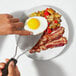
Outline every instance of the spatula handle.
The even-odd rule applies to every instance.
[[[4,70],[3,68],[2,71],[2,76],[7,76],[8,74],[8,67],[10,62],[13,61],[15,66],[16,66],[17,62],[17,60],[13,58],[11,58],[5,66]]]

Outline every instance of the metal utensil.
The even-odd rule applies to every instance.
[[[14,56],[9,60],[8,63],[6,64],[4,69],[2,69],[2,73],[3,75],[2,76],[7,76],[8,75],[8,67],[10,62],[13,61],[14,62],[14,66],[16,66],[18,58],[19,59],[19,57],[26,53],[29,50],[38,42],[35,42],[30,48],[27,48],[26,52],[25,50],[16,57],[17,54],[18,46],[21,36],[18,37],[15,53]],[[37,41],[39,40],[40,38],[37,39]],[[16,57],[16,58],[15,57]]]
[[[19,36],[16,47],[15,54],[8,62],[5,66],[4,70],[3,68],[2,71],[2,76],[7,76],[8,74],[8,67],[10,62],[13,61],[15,66],[16,66],[17,62],[17,60],[20,56],[24,54],[26,52],[21,53],[16,59],[15,56],[17,55],[18,43],[20,38]]]

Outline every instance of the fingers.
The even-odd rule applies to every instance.
[[[0,69],[0,76],[2,76],[2,71]]]
[[[9,18],[13,18],[13,16],[9,14],[7,14],[8,19]]]
[[[3,16],[9,18],[13,18],[13,16],[9,14],[2,14]]]
[[[15,62],[11,61],[8,67],[8,74],[14,76],[13,74],[15,74],[15,68],[14,63]]]
[[[17,66],[15,67],[16,75],[19,76],[20,76],[20,73]]]
[[[18,31],[14,31],[13,34],[25,35],[32,35],[34,33],[24,30],[16,30]]]
[[[27,31],[25,30],[21,30],[24,26],[24,25],[21,21],[20,23],[18,18],[13,18],[13,16],[9,14],[4,14],[0,15],[2,16],[3,19],[4,17],[3,21],[4,21],[3,25],[5,24],[7,26],[2,26],[2,28],[6,28],[4,30],[3,29],[1,34],[3,35],[6,34],[6,35],[9,34],[13,34],[26,35],[32,35],[32,32]]]
[[[14,66],[14,63],[15,62],[11,61],[8,67],[8,76],[20,76],[20,73],[17,67],[18,66]],[[0,76],[2,76],[2,71],[1,70],[4,68],[5,64],[6,63],[0,63],[0,72]],[[6,62],[10,61],[8,60],[10,59],[6,59]]]
[[[3,69],[5,67],[5,63],[0,63],[0,69]]]
[[[15,29],[19,29],[24,27],[24,24],[21,22],[16,22],[18,23],[13,23],[12,25]]]
[[[19,30],[24,27],[24,24],[21,22],[16,22],[18,23],[13,23],[12,25],[14,29],[15,30],[11,33],[13,34],[26,35],[32,35],[33,33],[29,31],[23,30]]]
[[[10,18],[10,22],[15,23],[15,22],[19,22],[19,19],[17,18]]]
[[[2,71],[1,70],[5,67],[5,63],[0,63],[0,76],[2,76]]]

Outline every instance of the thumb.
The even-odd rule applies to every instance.
[[[8,67],[8,74],[12,75],[15,74],[15,68],[14,63],[15,62],[11,61]]]

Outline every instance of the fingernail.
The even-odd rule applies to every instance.
[[[11,66],[14,66],[14,62],[12,60],[10,63]]]

